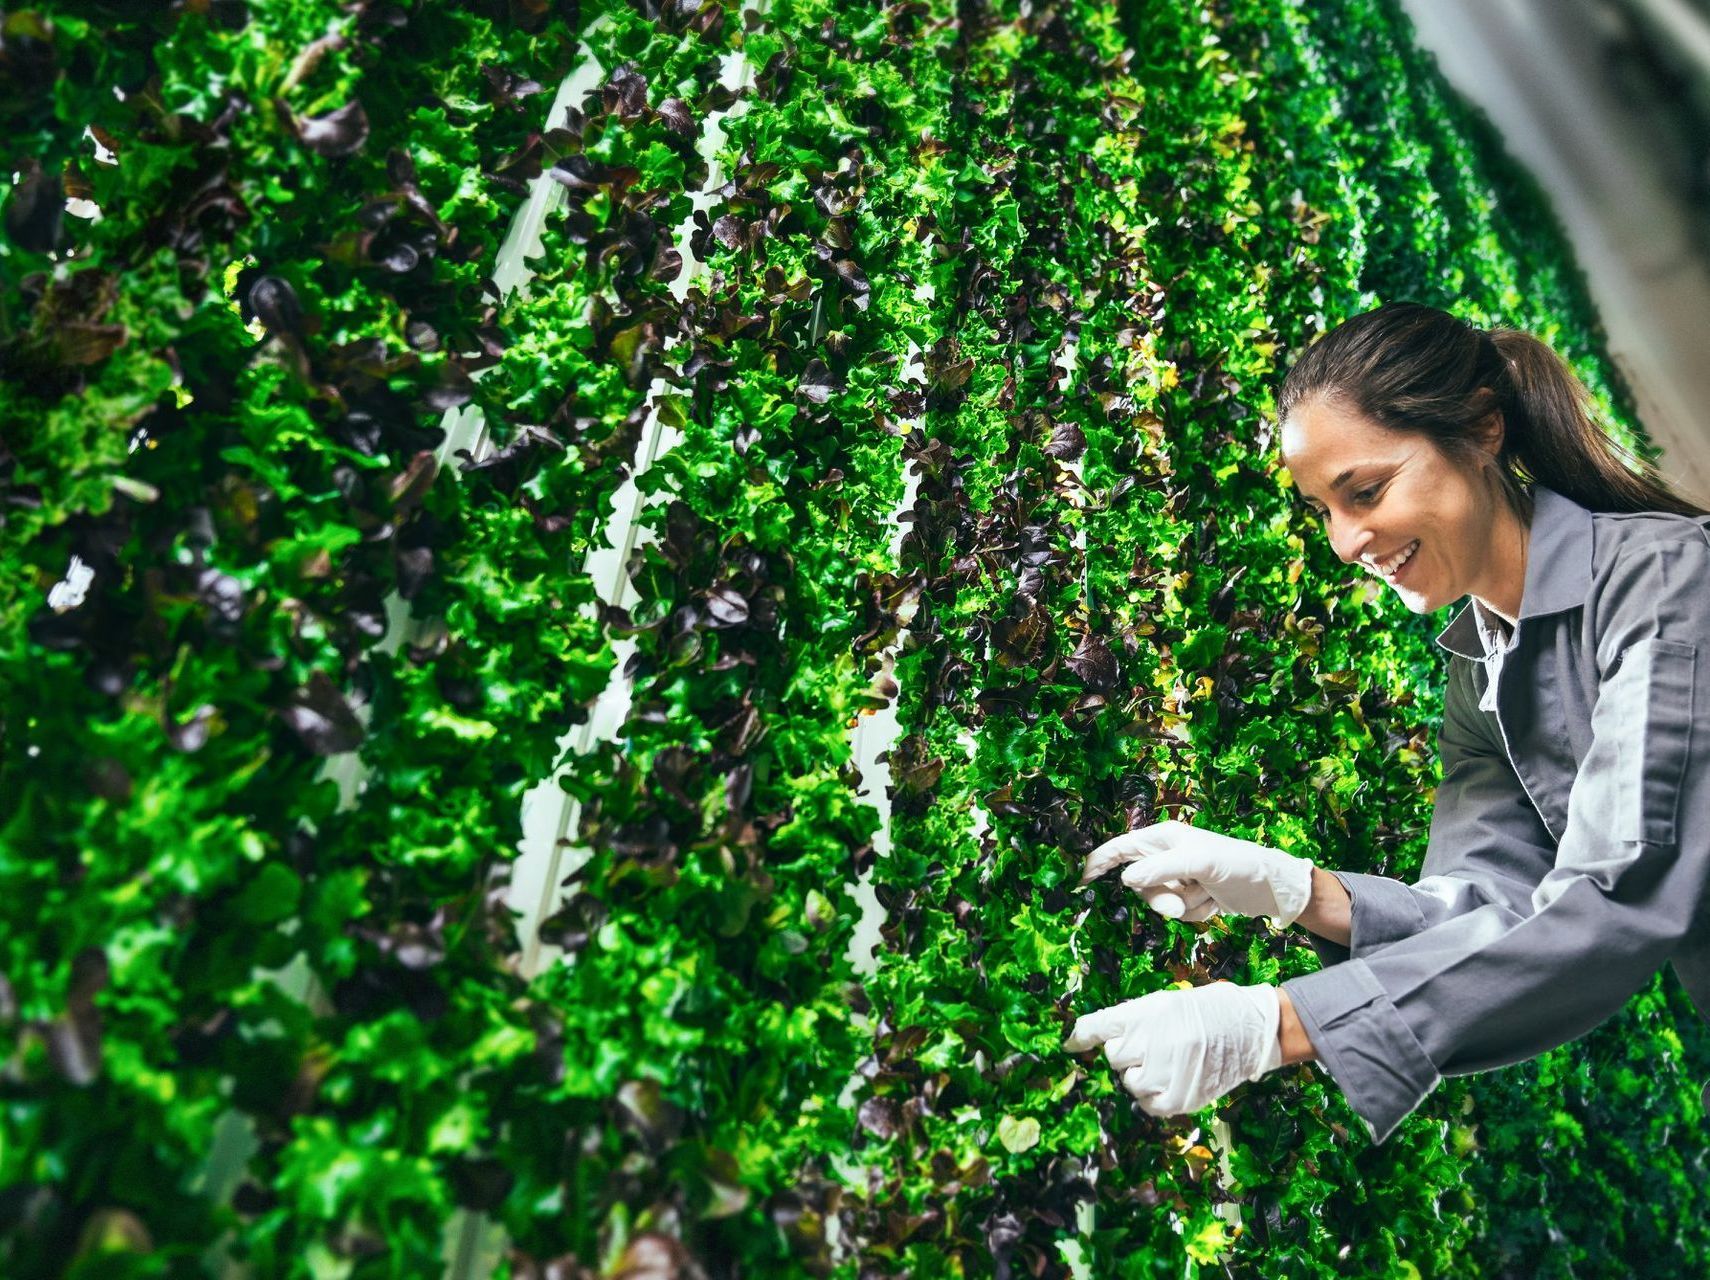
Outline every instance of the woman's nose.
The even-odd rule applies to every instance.
[[[1370,530],[1359,524],[1351,522],[1339,527],[1332,521],[1331,532],[1332,546],[1338,556],[1346,563],[1357,563],[1370,548],[1371,538]]]

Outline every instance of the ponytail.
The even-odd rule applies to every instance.
[[[1395,301],[1347,320],[1311,345],[1293,364],[1276,399],[1279,421],[1308,399],[1329,398],[1344,402],[1384,428],[1427,435],[1448,456],[1469,465],[1493,466],[1500,491],[1516,513],[1529,523],[1532,503],[1527,481],[1541,483],[1591,510],[1609,512],[1660,511],[1692,516],[1710,513],[1674,492],[1653,465],[1617,443],[1594,420],[1590,392],[1560,356],[1531,334],[1506,327],[1485,331],[1443,311],[1415,303]],[[1502,413],[1504,439],[1495,460],[1477,444],[1480,429],[1494,411]]]
[[[1499,327],[1487,333],[1504,367],[1506,386],[1498,390],[1506,428],[1499,468],[1506,475],[1533,479],[1592,510],[1616,512],[1663,511],[1692,516],[1708,513],[1675,493],[1653,465],[1620,444],[1595,423],[1588,389],[1559,355],[1529,332]]]

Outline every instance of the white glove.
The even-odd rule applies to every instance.
[[[1197,1113],[1243,1081],[1253,1081],[1284,1064],[1280,1040],[1280,1000],[1278,988],[1218,982],[1198,988],[1162,990],[1080,1017],[1064,1046],[1069,1052],[1082,1052],[1102,1044],[1111,1068],[1121,1073],[1123,1086],[1147,1112],[1158,1117]]]
[[[1291,925],[1311,901],[1313,862],[1249,841],[1169,820],[1125,833],[1105,842],[1088,855],[1081,878],[1083,886],[1124,862],[1131,863],[1121,878],[1163,916],[1199,922],[1219,912],[1272,916],[1280,927]]]

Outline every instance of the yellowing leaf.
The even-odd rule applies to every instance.
[[[1186,1250],[1195,1261],[1205,1264],[1216,1263],[1232,1244],[1232,1237],[1228,1224],[1221,1219],[1213,1217],[1203,1223],[1185,1239]]]

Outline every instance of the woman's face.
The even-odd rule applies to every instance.
[[[1500,523],[1514,518],[1487,480],[1456,465],[1424,434],[1387,430],[1351,408],[1320,396],[1298,406],[1281,426],[1280,449],[1302,499],[1320,514],[1333,547],[1342,561],[1360,564],[1393,588],[1413,613],[1430,613],[1472,593],[1486,600],[1508,600],[1511,585],[1517,611],[1518,585],[1509,582],[1513,569],[1497,557],[1511,543]],[[1493,417],[1487,446],[1494,455],[1501,433],[1500,417]]]

